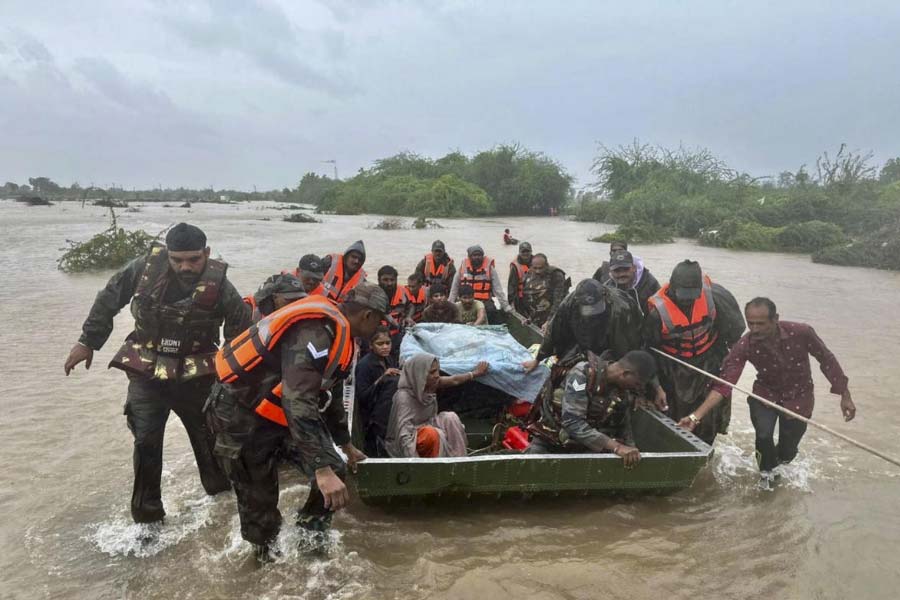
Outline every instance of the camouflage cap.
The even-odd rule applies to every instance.
[[[307,294],[301,281],[291,274],[277,274],[268,278],[254,295],[254,298],[258,304],[266,299],[278,294],[290,299],[304,298]]]
[[[364,282],[359,284],[355,287],[347,294],[345,302],[352,302],[369,308],[384,314],[388,313],[389,304],[388,297],[381,287],[373,283],[368,282]]]

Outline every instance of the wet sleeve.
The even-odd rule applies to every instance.
[[[731,349],[723,361],[719,377],[733,384],[736,384],[742,373],[749,356],[749,345],[748,338],[742,337]],[[720,394],[725,398],[730,398],[732,393],[732,388],[720,382],[714,382],[710,389]]]
[[[79,342],[95,350],[100,350],[112,332],[114,318],[124,306],[128,304],[133,296],[136,288],[138,279],[143,271],[146,260],[142,257],[133,260],[111,277],[107,284],[97,295],[87,318],[84,322]]]
[[[729,348],[737,342],[743,334],[746,327],[743,313],[731,292],[717,284],[713,284],[714,300],[717,312],[716,321],[716,326],[719,332],[719,339]]]
[[[516,299],[518,284],[518,270],[512,265],[510,265],[510,269],[507,286],[507,297],[508,303],[513,304]]]
[[[331,391],[332,396],[330,400],[322,414],[324,421],[334,443],[340,446],[343,446],[351,441],[351,436],[349,430],[349,422],[347,413],[343,403],[343,387],[342,382],[336,385]]]
[[[507,310],[510,304],[506,296],[503,291],[500,275],[498,269],[494,268],[491,275],[492,285],[492,294],[498,300],[501,310]]]
[[[555,314],[566,295],[566,275],[560,271],[555,271],[552,276],[551,285],[552,285],[550,315]]]
[[[821,372],[823,373],[831,384],[831,393],[836,394],[843,394],[848,388],[849,381],[833,353],[829,350],[821,339],[812,327],[808,327],[807,332],[807,343],[808,351],[819,363]]]
[[[458,299],[459,277],[459,273],[455,273],[453,278],[448,298],[449,302],[456,302]]]
[[[224,316],[224,322],[223,333],[225,341],[229,341],[247,329],[251,324],[251,319],[252,311],[250,307],[241,297],[231,282],[226,279],[223,283],[220,299],[220,308]]]
[[[644,349],[657,348],[661,347],[661,323],[660,318],[655,308],[649,308],[648,312],[643,319],[642,328],[642,333]]]
[[[424,279],[424,274],[426,262],[424,258],[419,261],[414,271],[417,274]]]
[[[590,426],[587,421],[588,398],[586,389],[588,384],[582,367],[571,370],[567,377],[561,405],[561,425],[568,435],[570,440],[586,447],[594,452],[602,452],[611,438]]]
[[[314,321],[308,325],[296,326],[286,333],[281,345],[282,351],[282,382],[283,388],[282,403],[292,437],[305,465],[313,470],[330,466],[334,469],[343,468],[343,461],[334,449],[332,436],[319,411],[319,399],[323,373],[327,364],[328,352],[334,337],[320,321]]]
[[[547,332],[544,336],[537,355],[536,360],[540,362],[557,353],[556,339],[562,334],[558,329],[566,327],[566,312],[561,307],[552,318],[548,321]]]

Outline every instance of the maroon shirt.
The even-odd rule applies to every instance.
[[[731,383],[737,382],[748,360],[757,369],[757,378],[753,386],[753,393],[809,418],[812,414],[814,404],[813,385],[809,356],[815,357],[820,364],[820,369],[831,384],[831,393],[841,394],[847,390],[848,381],[837,360],[811,326],[797,322],[779,321],[777,337],[762,342],[754,341],[748,332],[733,347],[723,362],[720,377]],[[716,383],[710,388],[729,399],[732,389],[721,383]]]

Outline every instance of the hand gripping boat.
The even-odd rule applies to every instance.
[[[454,458],[370,458],[360,463],[354,481],[359,497],[367,504],[380,504],[416,499],[454,499],[474,497],[530,497],[538,495],[574,495],[665,494],[689,487],[712,454],[712,448],[691,433],[677,427],[673,421],[656,410],[640,409],[632,416],[633,434],[642,458],[636,467],[626,470],[621,459],[611,453],[530,455],[504,449],[497,441],[495,425],[499,419],[472,411],[472,415],[460,415],[466,427],[470,456]],[[507,330],[522,346],[528,347],[541,341],[541,331],[524,323],[520,314],[507,314]],[[353,440],[362,448],[362,436],[355,408],[351,406]],[[489,387],[470,383],[477,396],[479,388],[486,397],[493,392]],[[492,441],[497,450],[490,454]]]

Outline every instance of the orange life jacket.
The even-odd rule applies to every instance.
[[[255,323],[259,321],[262,316],[254,296],[250,295],[242,298],[243,302],[249,306],[251,310],[251,321]]]
[[[494,268],[494,260],[487,256],[485,256],[480,267],[476,269],[472,265],[470,259],[466,258],[463,264],[459,280],[459,285],[470,285],[474,291],[474,298],[481,301],[490,300],[492,296],[492,275]]]
[[[446,282],[449,278],[449,267],[453,264],[453,260],[448,258],[448,262],[446,264],[440,263],[436,263],[432,252],[425,256],[425,266],[423,275],[425,280],[425,284],[430,284],[440,280]]]
[[[389,314],[394,320],[397,325],[389,325],[386,320],[381,322],[389,327],[389,334],[392,336],[398,334],[403,321],[409,295],[405,286],[397,285],[396,290],[390,302],[390,307]]]
[[[660,317],[661,325],[662,351],[683,358],[690,358],[701,355],[711,348],[717,339],[718,333],[714,328],[714,323],[717,313],[712,294],[711,281],[708,277],[704,276],[701,294],[699,298],[694,301],[690,320],[666,294],[670,287],[668,283],[664,286],[652,297],[647,301],[649,306],[655,308]]]
[[[517,298],[524,298],[524,281],[525,275],[529,270],[529,265],[522,264],[517,260],[510,263],[510,270],[517,270],[518,277],[517,282],[518,280],[516,295]]]
[[[325,274],[322,283],[322,295],[336,302],[340,302],[344,300],[349,292],[366,278],[366,273],[361,267],[350,279],[345,281],[344,274],[344,255],[337,253],[329,255],[331,258],[331,265],[329,269]]]
[[[247,382],[249,373],[266,361],[274,368],[280,369],[280,365],[274,365],[272,353],[285,333],[296,323],[305,319],[328,319],[335,325],[335,338],[328,352],[328,359],[323,373],[321,389],[328,390],[336,379],[349,373],[355,349],[348,321],[334,304],[318,296],[308,296],[292,303],[268,315],[223,346],[215,355],[215,365],[218,378],[224,383],[234,383]],[[273,389],[260,396],[251,407],[258,415],[286,427],[287,420],[281,405],[282,384],[278,383]]]
[[[417,323],[421,320],[423,311],[427,304],[427,286],[421,285],[416,296],[413,296],[412,293],[407,286],[403,286],[407,296],[407,302],[411,304],[415,307],[411,319]]]

